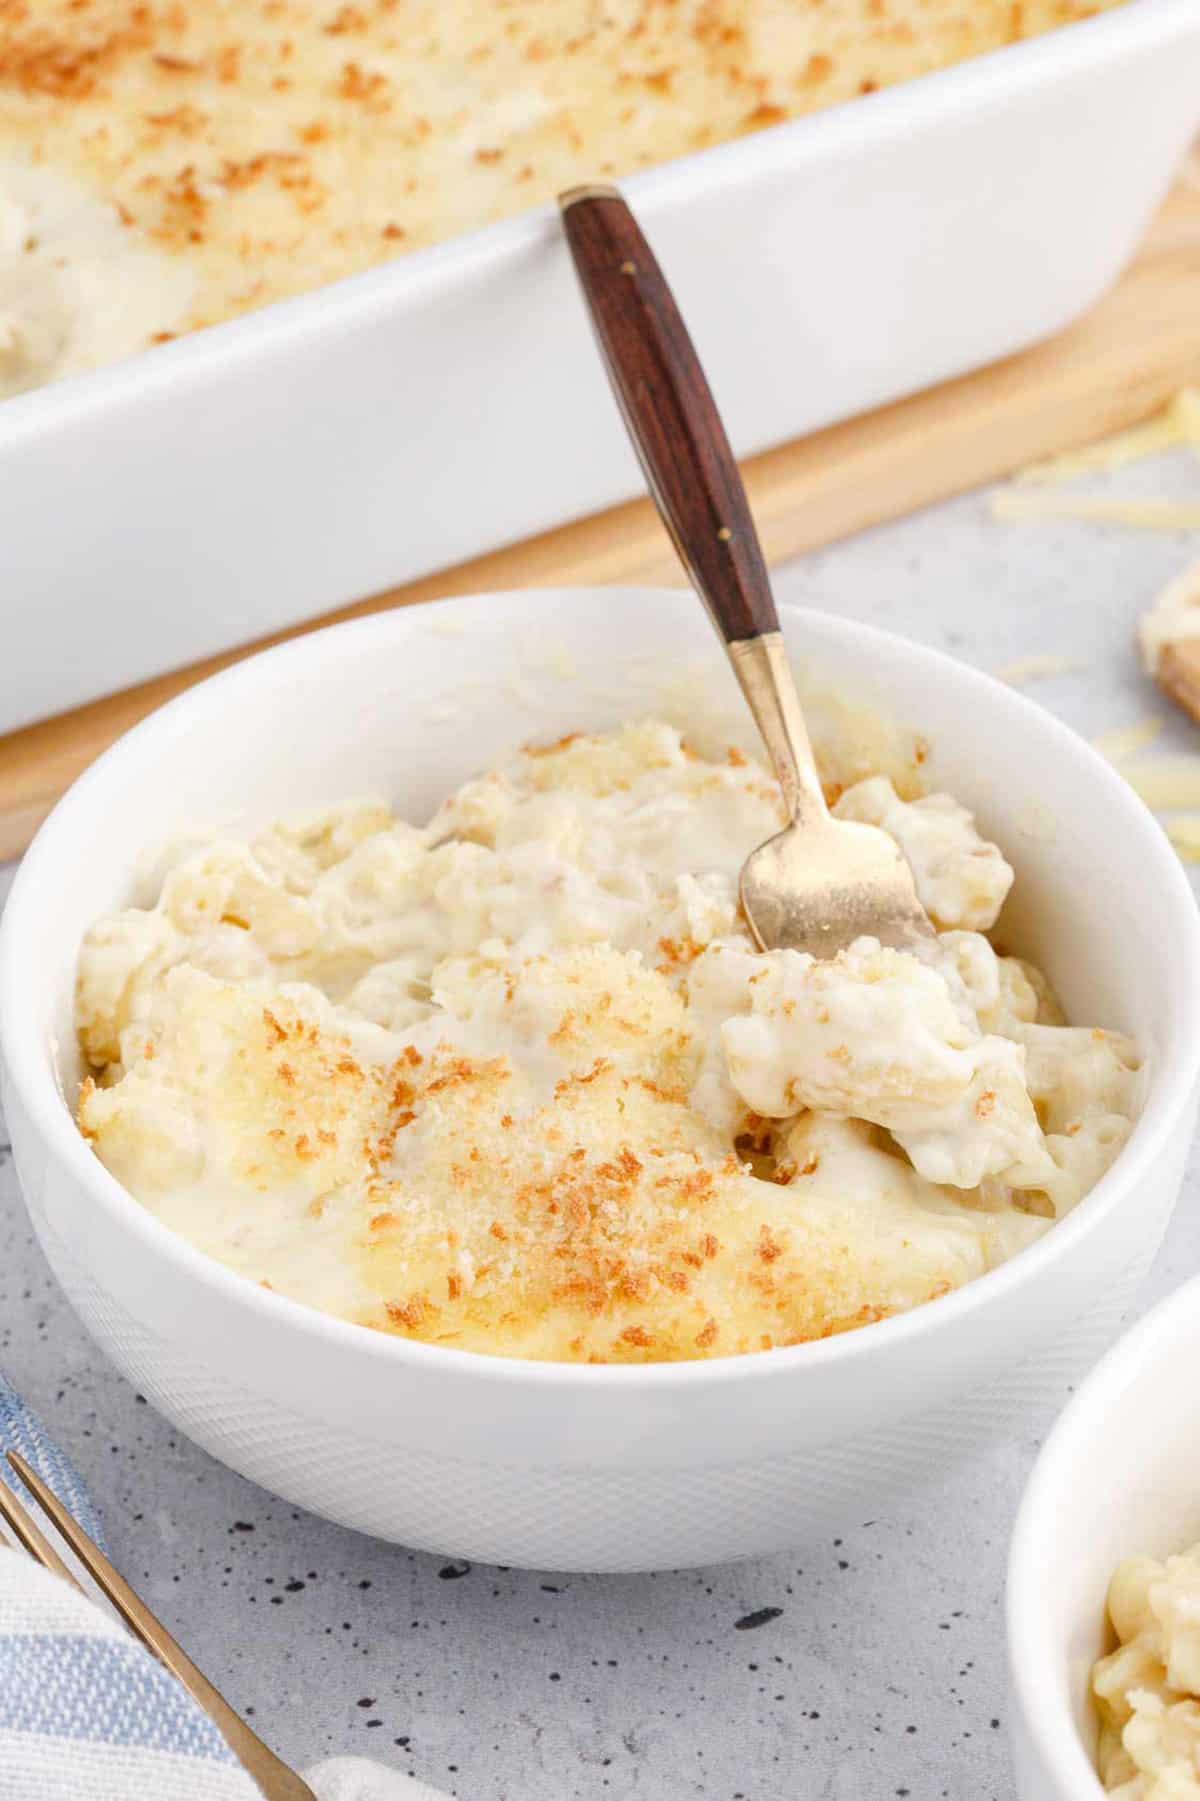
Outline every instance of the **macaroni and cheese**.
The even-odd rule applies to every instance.
[[[1122,1801],[1200,1801],[1200,1544],[1163,1562],[1143,1555],[1129,1559],[1115,1572],[1108,1594],[1108,1613],[1119,1642],[1117,1649],[1094,1665],[1092,1685],[1102,1720],[1097,1764],[1106,1789]]]
[[[647,721],[520,752],[508,766],[466,783],[422,829],[370,801],[244,837],[200,834],[165,851],[133,907],[93,927],[79,960],[77,1019],[88,1068],[78,1117],[98,1156],[145,1206],[202,1250],[284,1295],[369,1326],[470,1350],[555,1359],[646,1361],[746,1352],[835,1334],[943,1295],[1030,1244],[1078,1201],[1116,1155],[1136,1110],[1138,1055],[1120,1034],[1066,1024],[1043,977],[989,942],[1013,872],[966,811],[944,795],[919,795],[916,770],[852,782],[835,800],[839,816],[877,822],[904,847],[938,936],[910,953],[861,939],[833,961],[754,949],[736,904],[744,856],[782,823],[778,792],[763,767],[737,750],[701,757],[669,724]]]
[[[0,6],[0,394],[15,392],[306,290],[537,205],[580,180],[620,176],[1108,9],[1116,0],[791,0],[504,0],[33,0]]]

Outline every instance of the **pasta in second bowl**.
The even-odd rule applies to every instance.
[[[1196,1792],[1196,1702],[1200,1670],[1196,1657],[1196,1556],[1187,1550],[1200,1538],[1200,1394],[1188,1375],[1200,1354],[1200,1279],[1192,1279],[1152,1310],[1113,1347],[1069,1403],[1042,1450],[1021,1506],[1010,1556],[1007,1605],[1014,1747],[1021,1801],[1104,1801],[1106,1788],[1126,1801],[1183,1801]]]

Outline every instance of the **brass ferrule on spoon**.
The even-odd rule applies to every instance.
[[[726,645],[730,661],[755,720],[780,787],[789,822],[799,826],[828,814],[808,733],[797,694],[782,633],[777,630]]]

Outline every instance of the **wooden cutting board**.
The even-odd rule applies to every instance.
[[[1180,386],[1200,382],[1200,180],[1192,167],[1175,189],[1120,283],[1091,313],[1053,340],[981,371],[751,459],[743,467],[768,556],[774,562],[1001,476],[1029,462],[1122,429],[1156,411]],[[117,736],[183,688],[262,646],[338,620],[448,595],[527,586],[681,582],[676,557],[650,504],[636,501],[377,596],[259,643],[124,691],[0,739],[0,860],[18,855],[64,788]]]

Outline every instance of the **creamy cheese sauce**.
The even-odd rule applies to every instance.
[[[980,1274],[1038,1237],[1096,1181],[1123,1142],[1136,1107],[1138,1054],[1120,1035],[1066,1026],[1044,979],[988,942],[1013,871],[948,796],[917,796],[917,767],[854,783],[835,800],[839,816],[880,823],[906,850],[939,936],[917,956],[862,939],[833,961],[754,950],[736,906],[744,856],[782,822],[777,790],[762,766],[732,748],[723,759],[697,755],[670,725],[650,721],[525,752],[456,792],[423,829],[370,802],[244,839],[200,835],[160,855],[136,907],[94,926],[80,954],[77,1025],[88,1066],[79,1121],[107,1168],[167,1224],[230,1267],[310,1305],[379,1328],[470,1349],[558,1359],[649,1360],[742,1352],[829,1335],[927,1301]]]

